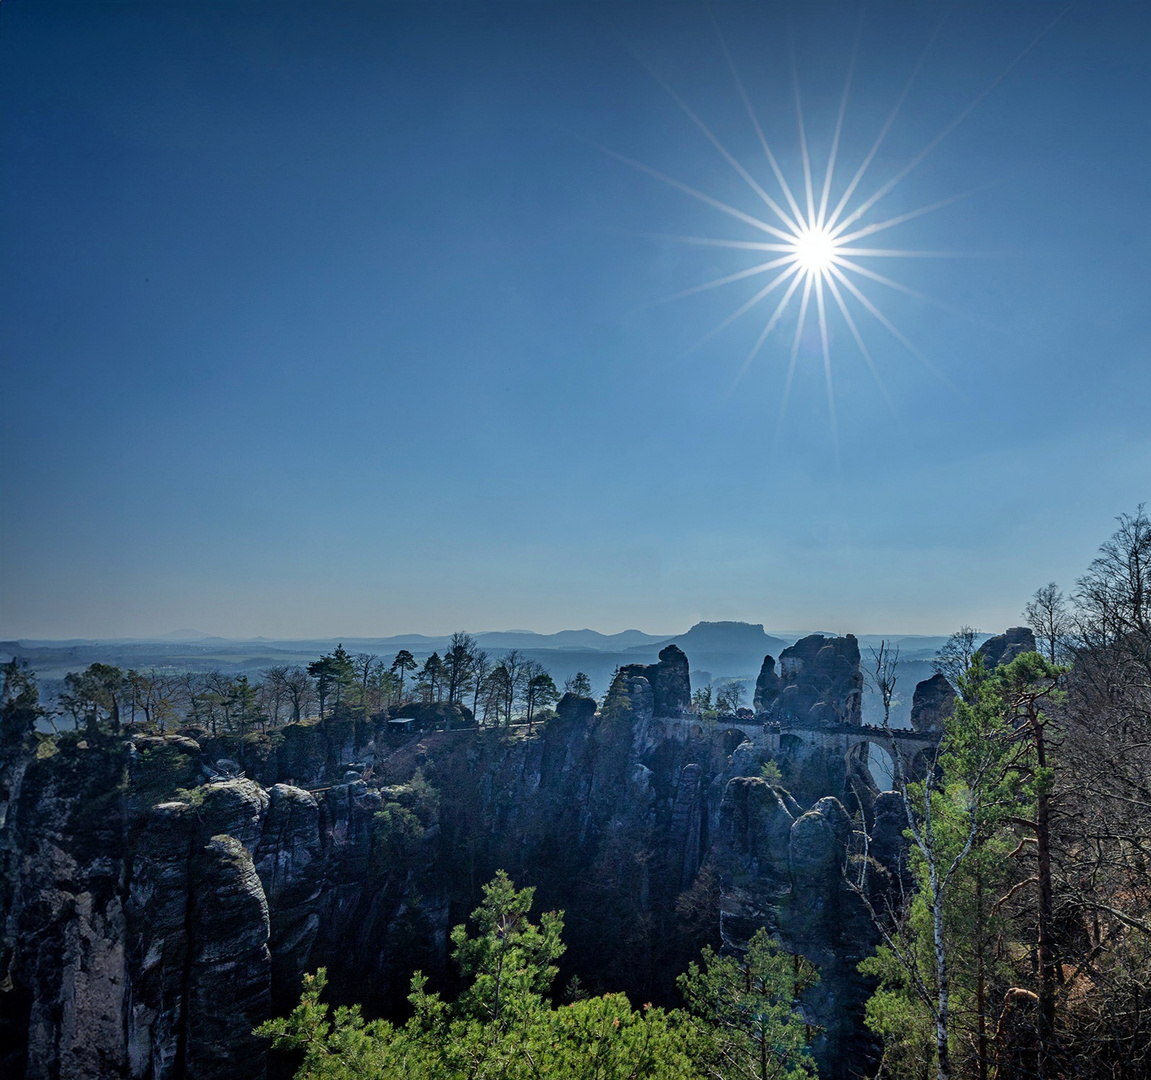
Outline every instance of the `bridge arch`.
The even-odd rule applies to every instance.
[[[892,757],[890,740],[885,746],[878,738],[853,743],[848,749],[847,756],[849,764],[870,776],[879,791],[889,790],[893,785],[895,763]]]

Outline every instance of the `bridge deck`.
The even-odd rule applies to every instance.
[[[720,718],[714,721],[704,721],[696,715],[679,717],[656,718],[679,727],[709,726],[716,730],[738,730],[756,744],[767,744],[773,749],[779,749],[781,738],[790,735],[808,743],[834,743],[848,748],[867,741],[889,746],[893,741],[898,745],[927,749],[932,749],[939,743],[939,732],[925,732],[902,728],[887,728],[871,725],[823,725],[799,721],[781,722],[754,720],[742,720],[732,717]]]

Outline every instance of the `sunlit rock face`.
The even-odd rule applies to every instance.
[[[911,710],[911,726],[915,731],[942,732],[945,720],[952,714],[956,697],[956,693],[943,673],[936,673],[928,679],[918,683],[914,691]]]
[[[1021,654],[1036,651],[1036,642],[1033,631],[1027,627],[1009,628],[1004,634],[993,636],[983,643],[977,651],[977,655],[982,655],[986,669],[991,670],[997,667],[1008,664]]]
[[[820,635],[810,635],[781,652],[777,668],[775,659],[767,655],[757,681],[754,701],[756,712],[766,720],[784,723],[812,724],[822,726],[857,725],[861,724],[863,680],[858,643],[854,635],[831,638]]]

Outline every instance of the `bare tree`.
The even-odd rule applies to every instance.
[[[510,701],[514,696],[514,689],[510,675],[505,664],[501,662],[495,665],[484,680],[481,689],[484,705],[484,723],[494,711],[497,727],[500,721],[507,703],[508,713],[508,721],[510,725]]]
[[[477,646],[473,651],[471,661],[469,676],[473,694],[473,715],[478,723],[479,717],[479,705],[485,682],[491,669],[492,664],[487,652]]]
[[[933,667],[936,672],[944,675],[957,693],[961,693],[961,685],[964,676],[970,667],[977,648],[977,641],[980,631],[965,624],[952,633],[933,660]]]
[[[891,647],[884,638],[880,643],[878,650],[873,647],[869,648],[873,666],[865,674],[881,698],[884,712],[884,729],[890,729],[890,711],[895,698],[895,691],[899,661],[899,646]]]
[[[504,697],[503,706],[505,721],[510,726],[514,707],[524,694],[531,675],[530,662],[519,650],[514,649],[504,654],[499,665],[506,673],[507,677],[504,683]]]
[[[204,676],[197,672],[186,671],[178,674],[175,678],[175,698],[184,709],[186,722],[195,725],[206,722],[208,718],[208,690]]]
[[[746,697],[746,683],[739,680],[733,680],[724,684],[719,690],[716,696],[716,704],[721,713],[733,715],[741,708]]]
[[[269,667],[262,673],[263,677],[258,696],[261,710],[274,728],[279,726],[281,711],[288,702],[289,696],[286,685],[288,669],[286,665]]]
[[[1050,663],[1055,664],[1061,662],[1068,653],[1070,637],[1073,625],[1070,609],[1063,594],[1053,581],[1037,590],[1025,607],[1023,615],[1025,621],[1032,628]]]
[[[221,724],[226,731],[232,728],[232,708],[234,700],[234,679],[216,668],[205,673],[204,677],[205,697],[210,734],[217,735]]]
[[[1151,988],[1147,958],[1151,953],[1151,697],[1151,525],[1141,504],[1133,515],[1125,513],[1076,588],[1074,665],[1066,680],[1067,701],[1058,714],[1060,739],[1052,745],[1055,768],[1051,831],[1054,919],[1057,926],[1078,928],[1074,934],[1063,934],[1062,969],[1072,971],[1060,1000],[1074,999],[1060,1018],[1062,1044],[1099,1064],[1099,1075],[1143,1076],[1151,1062]]]
[[[1133,515],[1124,513],[1118,517],[1119,528],[1103,545],[1084,576],[1078,580],[1075,594],[1080,610],[1080,629],[1088,646],[1110,644],[1132,632],[1151,638],[1151,523],[1145,511],[1145,504],[1140,504]]]
[[[355,675],[356,684],[360,699],[360,705],[366,716],[368,708],[368,696],[369,686],[376,668],[382,664],[380,657],[375,654],[365,653],[356,653],[352,658]]]
[[[286,669],[284,676],[284,688],[292,710],[292,721],[297,723],[304,717],[308,715],[312,706],[315,702],[315,692],[313,683],[308,673],[302,666],[297,665]]]
[[[166,728],[167,724],[177,718],[176,699],[178,686],[175,679],[152,670],[148,674],[129,669],[125,678],[125,684],[130,696],[131,721],[135,722],[137,709],[143,714],[144,722],[149,727],[156,725],[162,733]]]

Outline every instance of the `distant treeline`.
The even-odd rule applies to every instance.
[[[532,723],[559,701],[560,692],[548,670],[516,649],[491,657],[468,633],[455,633],[443,656],[434,651],[421,665],[408,649],[400,649],[391,659],[370,653],[350,653],[341,646],[307,664],[270,666],[256,678],[213,670],[205,672],[141,671],[98,662],[65,676],[56,708],[46,719],[57,726],[116,728],[127,724],[161,732],[181,726],[197,726],[215,734],[262,732],[309,718],[372,717],[413,702],[442,702],[462,706],[483,724],[510,724],[518,720]],[[591,694],[590,678],[580,671],[566,681],[563,689],[584,697]]]

